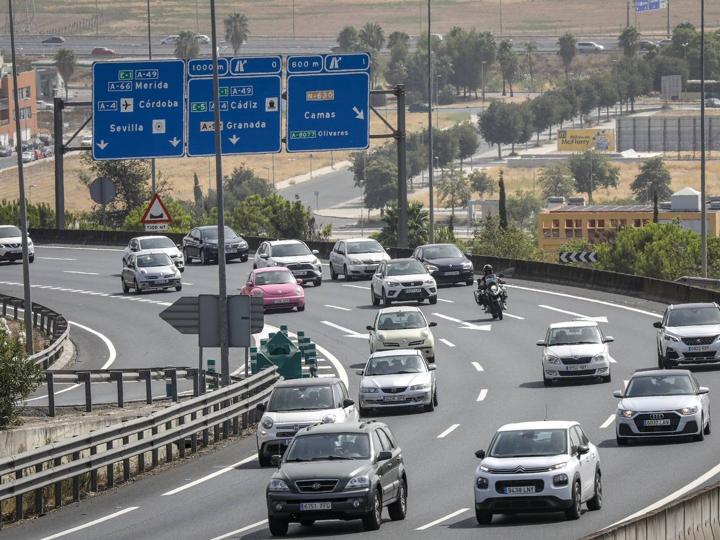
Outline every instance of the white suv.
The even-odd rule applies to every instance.
[[[715,303],[692,303],[690,304],[670,305],[665,311],[662,321],[655,322],[653,326],[658,329],[657,336],[658,368],[670,369],[682,364],[699,364],[720,362],[720,306]]]
[[[426,267],[419,260],[412,258],[396,259],[381,262],[371,281],[370,291],[372,304],[377,307],[382,299],[384,306],[388,306],[395,301],[420,301],[427,299],[430,304],[437,304],[437,284],[429,272],[438,269],[434,267]]]
[[[391,259],[383,247],[376,240],[361,238],[337,241],[329,257],[329,266],[331,279],[336,280],[341,273],[347,282],[356,278],[371,277],[376,271],[381,261]]]
[[[256,408],[264,413],[258,425],[256,436],[258,459],[261,466],[270,466],[272,455],[282,454],[298,431],[308,426],[320,423],[358,422],[359,414],[354,402],[349,395],[344,383],[339,378],[302,378],[282,381],[276,384],[267,404],[261,403]]]
[[[599,510],[602,505],[602,476],[598,449],[591,443],[579,424],[573,421],[540,421],[504,425],[499,429],[491,441],[488,451],[479,450],[474,454],[482,460],[476,469],[474,485],[476,518],[479,524],[491,524],[493,514],[507,514],[564,511],[567,519],[579,519],[582,504],[586,502],[589,510]]]
[[[320,286],[322,282],[322,266],[317,256],[319,250],[312,250],[303,242],[299,240],[279,240],[275,241],[268,241],[261,243],[256,252],[253,264],[253,269],[267,267],[280,266],[288,268],[297,279],[301,279],[303,283],[311,282],[316,286]]]

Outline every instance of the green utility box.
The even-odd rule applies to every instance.
[[[298,331],[298,344],[294,343],[289,337],[287,326],[283,325],[278,333],[270,334],[270,338],[261,340],[259,350],[254,347],[250,349],[250,366],[253,374],[273,365],[278,366],[278,373],[286,379],[290,379],[317,376],[317,360],[316,345],[309,338],[305,336],[303,331]],[[303,374],[303,359],[309,373]]]

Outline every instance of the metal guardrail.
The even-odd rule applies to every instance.
[[[160,453],[164,448],[164,461],[169,462],[175,457],[184,458],[188,438],[192,453],[197,451],[199,437],[203,448],[209,444],[211,429],[215,443],[231,433],[236,434],[256,421],[256,405],[267,399],[279,377],[276,368],[272,367],[248,378],[215,391],[172,406],[147,416],[0,460],[0,510],[3,502],[14,498],[15,504],[11,519],[20,520],[25,515],[24,496],[33,492],[32,510],[39,515],[49,508],[60,508],[68,498],[77,503],[81,497],[81,480],[89,478],[89,491],[96,492],[100,488],[98,474],[104,468],[104,489],[115,486],[115,468],[122,463],[122,481],[127,482],[131,476],[131,459],[134,459],[137,474],[146,470],[145,454],[151,452],[152,468],[160,464]],[[54,486],[52,497],[45,497],[45,487]],[[70,493],[64,493],[64,488],[70,487]],[[0,511],[0,527],[3,515]]]

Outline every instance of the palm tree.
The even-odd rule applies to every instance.
[[[557,54],[561,57],[565,71],[566,81],[569,81],[569,69],[576,54],[576,40],[572,33],[566,33],[558,39],[559,50]]]
[[[66,101],[68,98],[68,90],[69,82],[74,72],[76,65],[76,59],[73,51],[65,48],[60,48],[56,53],[54,58],[57,71],[63,80],[65,91]]]
[[[636,28],[632,26],[626,27],[618,38],[619,46],[623,51],[624,57],[630,58],[634,57],[639,47],[639,37],[640,35]]]
[[[246,15],[238,13],[234,13],[225,18],[224,22],[225,26],[225,40],[230,42],[233,47],[234,55],[237,55],[241,47],[247,40],[249,33],[249,21]]]
[[[534,55],[537,50],[537,46],[531,42],[526,42],[524,45],[528,74],[530,78],[530,86],[533,91],[535,90],[534,81],[534,73],[535,59]]]
[[[200,51],[200,47],[195,33],[191,31],[183,31],[179,33],[175,46],[174,54],[178,59],[188,60],[197,57]]]
[[[359,33],[359,40],[362,45],[373,51],[380,51],[385,43],[385,37],[384,32],[378,23],[371,22],[367,22],[362,28]]]

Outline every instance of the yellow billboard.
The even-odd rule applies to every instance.
[[[603,152],[615,151],[615,131],[612,129],[559,129],[558,134],[557,147],[558,151],[564,151],[579,152],[592,149]]]

